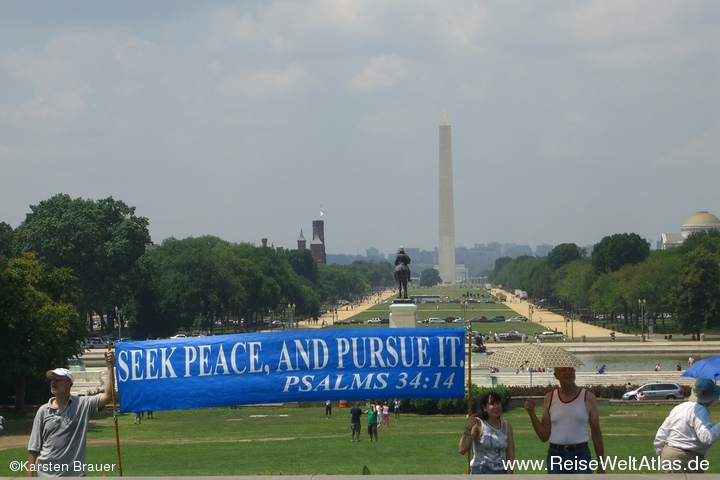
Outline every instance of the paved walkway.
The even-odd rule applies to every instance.
[[[565,318],[561,315],[552,312],[546,309],[534,305],[527,301],[516,299],[512,293],[498,289],[494,289],[490,291],[496,295],[503,293],[509,301],[503,303],[515,311],[519,314],[525,316],[529,319],[540,324],[545,327],[562,332],[574,339],[578,340],[583,336],[597,338],[605,338],[610,339],[610,334],[611,330],[601,327],[577,321],[566,323]],[[635,335],[616,332],[616,337],[635,337]],[[661,335],[656,335],[650,340],[659,340],[666,341]],[[531,305],[533,308],[532,316],[530,310]]]
[[[337,309],[335,320],[346,320],[350,319],[369,308],[384,302],[389,299],[393,298],[397,295],[397,291],[393,289],[382,291],[379,295],[373,295],[366,297],[360,304],[353,306],[342,306]],[[317,324],[311,323],[305,326],[312,328],[317,328],[321,327],[324,321],[329,325],[331,325],[333,321],[333,313],[330,311],[321,316]],[[389,308],[386,315],[382,315],[385,317],[389,317]]]

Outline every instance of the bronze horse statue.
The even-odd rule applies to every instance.
[[[394,271],[394,278],[396,282],[398,282],[399,287],[399,291],[398,298],[403,299],[407,299],[408,297],[407,288],[408,290],[408,283],[410,279],[410,269],[406,264],[402,263],[397,266]]]
[[[405,253],[403,248],[401,247],[397,255],[395,262],[396,267],[394,271],[394,278],[397,283],[398,281],[398,291],[399,289],[398,298],[401,299],[407,299],[408,297],[407,289],[411,274],[408,265],[411,261],[409,256]]]

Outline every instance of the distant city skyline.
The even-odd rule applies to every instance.
[[[486,244],[476,244],[471,248],[460,246],[455,248],[456,257],[467,269],[470,277],[476,277],[485,271],[492,270],[497,259],[503,257],[516,258],[523,255],[528,255],[538,257],[546,257],[556,245],[548,244],[542,244],[532,247],[526,244],[490,242]],[[678,247],[692,233],[714,229],[720,230],[720,219],[711,212],[705,211],[699,211],[687,217],[683,223],[677,227],[681,233],[662,232],[662,239],[654,243],[650,241],[650,250],[656,250]],[[383,252],[374,247],[368,247],[365,251],[365,255],[339,254],[328,254],[328,263],[346,264],[358,259],[363,259],[379,261],[392,261],[393,254]],[[437,261],[438,249],[426,250],[410,246],[404,249],[414,260],[414,264],[422,270],[429,268],[435,268]],[[591,256],[595,244],[590,245],[576,245],[581,248],[585,248],[587,256]]]

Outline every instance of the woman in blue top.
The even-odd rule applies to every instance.
[[[513,474],[512,465],[506,462],[513,462],[515,457],[513,431],[510,423],[502,419],[502,404],[500,395],[496,392],[491,390],[480,396],[478,412],[467,417],[465,430],[459,442],[459,453],[465,455],[472,445],[473,451],[473,458],[470,463],[471,469],[470,474]]]

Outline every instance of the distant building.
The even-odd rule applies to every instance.
[[[554,247],[552,245],[546,244],[542,244],[535,247],[535,256],[538,257],[546,257],[552,251]]]
[[[378,249],[374,247],[369,247],[371,248],[366,249],[366,256],[367,260],[371,260],[379,262],[383,262],[388,260],[384,254],[380,253]]]
[[[504,247],[504,256],[510,257],[514,259],[521,256],[532,256],[532,251],[529,245],[506,244],[502,247]]]
[[[701,231],[707,231],[712,229],[716,229],[720,230],[720,219],[716,216],[706,211],[701,211],[688,217],[681,227],[681,233],[661,233],[661,249],[665,250],[679,246],[693,233]]]
[[[301,228],[300,236],[297,241],[297,249],[300,250],[306,250],[307,248],[307,242],[303,234],[303,232]]]
[[[326,255],[324,235],[324,220],[315,220],[313,223],[313,238],[311,242],[310,249],[312,255],[319,264],[326,264]]]

